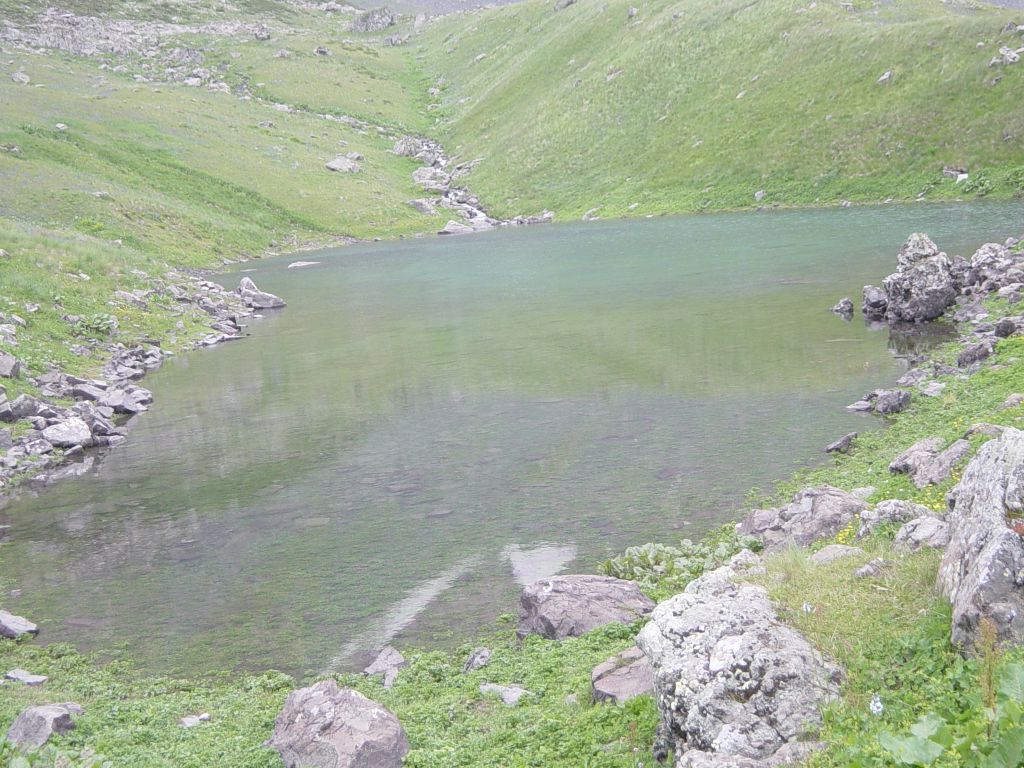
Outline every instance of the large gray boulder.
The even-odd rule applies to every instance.
[[[898,321],[919,323],[936,319],[955,303],[958,292],[958,286],[949,260],[925,234],[912,234],[898,254],[898,271],[886,278],[883,283],[887,299],[887,317],[892,321]]]
[[[735,561],[692,582],[683,593],[659,604],[638,637],[638,645],[653,665],[660,722],[654,755],[662,760],[670,749],[675,751],[678,765],[725,767],[777,765],[805,735],[821,725],[820,706],[837,695],[841,670],[823,658],[799,633],[780,621],[764,587],[736,581],[742,576]]]
[[[520,597],[520,608],[517,635],[521,639],[530,634],[537,634],[545,638],[560,640],[569,637],[578,637],[591,630],[612,623],[630,623],[650,613],[655,604],[632,582],[604,576],[590,575],[565,575],[537,581],[524,588]]]
[[[399,768],[409,748],[406,734],[396,717],[389,711],[352,689],[338,687],[335,681],[327,680],[291,693],[276,720],[273,735],[267,744],[278,751],[287,768]]]
[[[52,735],[67,733],[76,727],[72,716],[83,714],[83,710],[79,705],[72,703],[62,703],[28,707],[20,713],[8,731],[6,737],[8,741],[17,746],[38,748],[47,742]]]
[[[248,277],[243,277],[235,291],[239,295],[246,306],[257,309],[267,309],[284,307],[285,303],[283,299],[275,295],[260,290],[252,280]]]
[[[15,615],[0,609],[0,637],[11,639],[17,639],[26,635],[33,635],[38,633],[38,629],[37,625],[20,616]]]
[[[61,448],[71,448],[77,446],[86,446],[92,444],[92,431],[83,419],[75,416],[47,427],[42,432],[42,437],[56,447]]]
[[[839,489],[827,485],[800,491],[789,504],[777,509],[754,510],[737,526],[740,533],[760,538],[767,551],[776,551],[791,545],[806,546],[820,539],[833,537],[849,524],[868,505],[861,499]]]
[[[961,439],[954,441],[950,446],[943,448],[943,439],[936,437],[921,439],[912,445],[892,461],[889,466],[890,472],[908,474],[917,489],[923,489],[929,485],[938,484],[948,479],[954,466],[967,456],[971,449],[971,445],[967,440]]]
[[[351,22],[350,27],[350,31],[367,33],[372,32],[380,32],[397,23],[398,18],[392,11],[385,7],[371,9],[364,12]]]
[[[621,704],[640,695],[652,694],[654,689],[653,669],[646,657],[639,648],[633,647],[622,652],[595,667],[591,672],[592,694],[594,701]]]
[[[993,622],[1001,639],[1019,643],[1024,641],[1024,540],[1011,526],[1024,515],[1024,432],[1008,427],[1000,437],[985,443],[968,465],[960,482],[949,495],[950,509],[947,517],[950,527],[950,541],[945,551],[939,571],[938,585],[953,605],[952,641],[968,649],[973,647],[980,621],[986,618]]]

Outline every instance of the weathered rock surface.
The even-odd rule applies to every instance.
[[[362,169],[358,162],[346,156],[340,156],[324,164],[326,169],[334,172],[351,173],[357,173]]]
[[[481,669],[489,664],[492,656],[492,652],[489,648],[483,647],[478,647],[471,652],[463,667],[463,673],[466,674]]]
[[[15,668],[5,673],[4,679],[13,682],[22,684],[28,686],[37,686],[46,682],[49,678],[44,675],[37,675],[20,668]]]
[[[955,303],[958,292],[958,286],[954,277],[950,261],[926,235],[917,233],[910,236],[900,251],[898,257],[898,271],[885,279],[883,283],[887,298],[886,316],[891,321],[898,321],[919,323],[936,319]]]
[[[882,289],[876,286],[864,286],[863,292],[862,311],[865,317],[869,320],[881,320],[885,318],[888,307],[888,300],[886,292]]]
[[[381,675],[384,688],[391,688],[398,676],[400,670],[409,665],[401,653],[391,646],[386,646],[371,664],[364,669],[364,674],[368,676]]]
[[[852,317],[854,310],[854,305],[852,301],[849,297],[844,297],[832,307],[831,312],[840,316],[848,319]]]
[[[902,412],[910,406],[911,402],[911,395],[908,391],[899,389],[895,390],[880,390],[875,393],[874,404],[874,411],[883,415],[889,415]]]
[[[476,231],[473,227],[450,219],[443,228],[437,233],[443,235],[452,235],[471,234]]]
[[[755,510],[737,526],[740,533],[761,538],[766,551],[777,551],[791,545],[806,546],[820,539],[834,536],[868,506],[863,500],[844,491],[830,486],[820,486],[797,493],[790,504],[777,509]]]
[[[847,453],[852,446],[853,442],[858,436],[858,432],[852,432],[845,435],[834,442],[825,447],[825,453]]]
[[[17,639],[26,635],[33,635],[38,633],[38,628],[35,624],[20,616],[15,615],[0,609],[0,637],[11,639]]]
[[[22,366],[21,362],[14,356],[0,351],[0,377],[5,378],[17,378],[21,375]]]
[[[982,361],[990,357],[993,353],[995,349],[995,342],[991,339],[986,339],[965,347],[959,354],[957,360],[958,367],[966,368]]]
[[[870,562],[853,572],[856,578],[878,578],[884,576],[893,566],[894,562],[881,558],[873,558]]]
[[[950,495],[950,510],[947,517],[950,527],[950,539],[940,567],[938,582],[943,593],[948,596],[953,606],[952,641],[966,648],[973,647],[980,621],[986,617],[995,624],[1001,639],[1019,643],[1024,640],[1024,539],[1009,526],[1008,517],[1018,518],[1024,515],[1024,432],[1008,428],[1002,436],[983,445],[968,465],[960,482]]]
[[[77,446],[84,446],[92,444],[92,431],[89,426],[82,418],[75,416],[47,427],[42,432],[42,437],[56,447],[61,448],[71,448]]]
[[[352,31],[366,33],[382,31],[397,24],[397,17],[392,11],[385,7],[367,10],[350,23],[350,28]]]
[[[505,686],[488,683],[484,683],[479,686],[479,690],[482,694],[489,695],[497,695],[507,707],[515,707],[524,696],[529,696],[534,695],[529,691],[517,685]]]
[[[15,745],[25,747],[39,747],[46,743],[52,735],[66,733],[76,728],[73,716],[83,714],[83,710],[79,705],[72,703],[61,703],[28,707],[20,713],[8,731],[6,739]]]
[[[629,623],[649,614],[654,607],[654,602],[644,595],[635,583],[605,576],[587,575],[565,575],[537,581],[524,588],[520,597],[520,608],[517,634],[521,639],[530,634],[537,634],[549,639],[561,639],[579,636],[593,629],[612,623]]]
[[[809,562],[818,566],[828,565],[841,559],[860,555],[864,554],[864,550],[859,547],[837,544],[832,544],[824,547],[820,550],[809,557]]]
[[[909,474],[913,483],[920,490],[932,484],[939,484],[949,477],[954,466],[967,456],[971,448],[970,442],[962,439],[955,441],[948,448],[942,449],[943,441],[939,438],[933,437],[920,440],[894,459],[889,466],[890,472]]]
[[[637,641],[654,668],[656,698],[661,718],[654,755],[663,760],[670,748],[676,752],[678,765],[706,766],[775,765],[781,751],[821,724],[820,706],[836,695],[841,674],[838,668],[824,659],[800,634],[780,621],[763,587],[735,582],[739,572],[732,563],[692,582],[684,592],[658,605]]]
[[[243,277],[236,291],[245,305],[257,309],[267,309],[284,307],[286,305],[283,299],[272,294],[260,290],[252,280],[247,277]]]
[[[653,693],[654,689],[653,669],[646,657],[640,649],[635,647],[626,650],[600,664],[593,669],[591,675],[593,701],[621,704],[635,697]]]
[[[406,735],[397,718],[387,710],[352,689],[341,688],[331,679],[291,693],[276,720],[273,735],[267,744],[278,751],[287,768],[399,768],[409,748]]]
[[[879,502],[873,508],[863,510],[860,514],[861,524],[857,534],[857,538],[864,538],[883,525],[887,524],[902,523],[933,514],[927,507],[903,500],[892,499]]]
[[[929,515],[912,520],[904,524],[894,537],[893,548],[897,550],[910,551],[916,551],[923,548],[934,548],[939,549],[948,545],[950,538],[949,524],[942,519]]]

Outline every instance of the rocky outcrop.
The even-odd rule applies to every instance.
[[[898,389],[893,390],[878,390],[872,394],[873,409],[877,413],[883,415],[890,415],[902,412],[910,406],[912,398],[909,391]]]
[[[265,309],[278,308],[286,306],[284,300],[277,296],[260,290],[252,280],[247,277],[243,277],[238,286],[236,292],[241,298],[244,304],[249,307],[256,309]]]
[[[883,280],[887,301],[886,317],[891,321],[920,323],[936,319],[955,303],[959,287],[954,277],[950,261],[926,235],[917,233],[910,236],[898,254],[898,271]]]
[[[398,18],[392,11],[385,7],[382,7],[368,10],[361,14],[350,23],[350,30],[354,32],[367,33],[380,32],[388,28],[397,24]]]
[[[857,534],[857,538],[863,538],[869,535],[882,526],[889,524],[900,524],[933,514],[927,507],[903,500],[892,499],[879,502],[872,508],[863,510],[860,514],[860,527]]]
[[[937,517],[929,515],[909,521],[902,526],[895,536],[893,543],[893,548],[898,551],[916,551],[923,548],[931,548],[940,549],[948,545],[950,538],[949,524]]]
[[[517,636],[521,639],[531,634],[557,640],[579,636],[593,629],[612,623],[627,624],[649,614],[654,607],[654,602],[644,595],[635,583],[605,576],[587,575],[565,575],[537,581],[524,588],[521,594]]]
[[[277,750],[287,768],[399,768],[409,748],[404,729],[392,713],[354,690],[340,687],[331,679],[291,693],[276,720],[272,737],[267,744]]]
[[[737,765],[770,766],[811,748],[800,741],[821,724],[820,706],[836,695],[842,672],[824,658],[797,632],[780,621],[764,587],[736,582],[750,553],[743,558],[693,581],[684,592],[658,605],[638,638],[638,645],[650,661],[654,670],[655,692],[661,718],[655,750],[656,757],[663,760],[670,748],[675,751],[678,765],[730,768]]]
[[[973,646],[981,619],[989,619],[994,623],[1001,639],[1019,643],[1024,641],[1024,539],[1014,526],[1024,515],[1024,432],[1008,428],[1000,437],[985,443],[968,465],[961,480],[949,497],[950,540],[941,563],[938,581],[941,590],[950,600],[953,606],[952,641],[966,648]]]
[[[954,466],[967,456],[971,449],[970,443],[962,438],[943,450],[943,439],[936,437],[922,439],[915,443],[891,462],[889,468],[890,472],[909,474],[915,486],[919,489],[945,481],[950,475]]]
[[[0,378],[19,378],[22,370],[22,363],[14,356],[4,352],[0,352]]]
[[[75,729],[74,716],[83,714],[84,710],[79,705],[72,703],[62,703],[28,707],[20,713],[8,731],[6,737],[8,741],[17,746],[39,748],[55,734],[63,734]]]
[[[833,537],[850,523],[867,505],[863,500],[844,491],[830,486],[822,486],[801,491],[794,496],[792,502],[778,509],[754,510],[739,524],[738,531],[743,534],[757,537],[763,542],[766,551],[777,551],[791,545],[806,546],[820,539]]]
[[[639,648],[634,647],[626,650],[600,664],[593,669],[591,674],[592,694],[594,702],[607,702],[620,704],[642,695],[652,694],[654,690],[654,673],[649,661]]]
[[[38,628],[35,624],[20,616],[15,615],[0,609],[0,637],[11,639],[17,639],[29,635],[34,635],[38,633]]]

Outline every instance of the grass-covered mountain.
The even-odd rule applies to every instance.
[[[686,211],[753,205],[757,191],[765,191],[763,203],[828,204],[844,199],[870,201],[1024,191],[1024,112],[1020,109],[1024,64],[989,67],[1001,46],[1024,47],[1020,33],[1002,31],[1015,12],[976,3],[905,0],[897,3],[771,0],[584,0],[556,12],[550,0],[538,0],[435,23],[419,40],[416,63],[444,81],[438,135],[467,158],[483,158],[472,179],[475,191],[502,213],[543,208],[575,216],[600,205],[600,216]],[[958,187],[940,173],[945,165],[968,168],[972,178]]]

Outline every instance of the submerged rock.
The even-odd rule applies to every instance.
[[[854,305],[852,301],[849,297],[843,297],[831,310],[832,313],[839,315],[847,319],[852,317],[854,310]]]
[[[640,695],[652,694],[654,690],[654,673],[649,661],[639,648],[634,647],[624,651],[595,667],[591,675],[593,701],[621,704]]]
[[[837,695],[841,670],[823,658],[798,632],[780,621],[764,587],[735,582],[739,571],[730,564],[695,580],[680,594],[658,605],[638,638],[638,645],[652,663],[660,721],[654,756],[663,760],[670,748],[675,751],[678,766],[763,766],[775,764],[821,723],[820,707]]]
[[[740,533],[761,538],[766,551],[777,551],[791,545],[806,546],[820,539],[833,537],[853,520],[867,505],[863,500],[844,491],[830,486],[821,486],[816,488],[806,489],[796,494],[788,505],[777,509],[755,510],[744,519],[737,528]]]
[[[537,581],[524,588],[520,597],[520,608],[517,636],[521,639],[532,633],[546,638],[559,640],[569,637],[577,637],[593,629],[612,623],[628,624],[650,613],[655,603],[644,595],[635,583],[605,576],[587,575],[565,575]]]
[[[403,758],[409,749],[406,734],[396,717],[389,711],[352,689],[338,687],[335,681],[327,680],[291,693],[276,720],[273,735],[267,744],[278,751],[287,768],[400,768]]]
[[[73,716],[83,714],[84,710],[78,705],[73,703],[62,703],[28,707],[20,713],[8,731],[6,737],[8,741],[17,746],[38,748],[45,744],[53,734],[64,734],[76,728]]]

